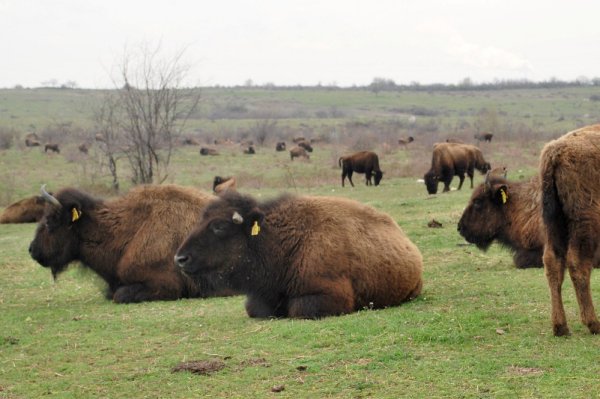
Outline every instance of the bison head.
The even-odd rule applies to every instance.
[[[485,182],[475,189],[467,206],[458,224],[458,231],[467,241],[476,244],[480,249],[487,250],[493,241],[503,231],[503,227],[507,222],[505,211],[506,205],[509,199],[509,189],[507,181],[503,178],[488,175]]]
[[[375,171],[373,172],[374,180],[374,185],[377,186],[379,185],[380,181],[381,181],[383,176],[383,172],[381,171]]]
[[[41,190],[42,196],[47,202],[43,216],[39,223],[33,240],[30,245],[29,250],[31,257],[44,267],[50,267],[55,278],[57,274],[64,270],[70,262],[77,259],[80,245],[79,226],[87,216],[85,208],[86,197],[77,190],[67,189],[60,191],[55,197],[47,193],[44,185]]]
[[[197,225],[180,247],[175,256],[175,262],[185,274],[192,276],[212,277],[215,284],[219,285],[222,277],[235,275],[239,268],[250,261],[248,250],[260,239],[260,229],[265,215],[258,208],[257,202],[236,192],[227,191],[217,200],[208,205]]]
[[[429,171],[424,175],[424,179],[427,190],[429,194],[436,194],[438,189],[438,178],[433,171]]]

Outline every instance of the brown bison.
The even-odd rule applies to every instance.
[[[306,141],[306,138],[302,136],[297,136],[299,137],[295,137],[291,140],[296,144],[303,141]]]
[[[448,138],[444,141],[448,143],[453,143],[464,144],[464,141],[460,139],[456,138]]]
[[[94,137],[96,141],[101,142],[106,142],[105,136],[103,134],[99,133],[96,133]]]
[[[217,194],[221,194],[228,190],[236,190],[236,181],[234,177],[225,177],[215,176],[213,183],[213,192]]]
[[[220,294],[209,284],[198,279],[194,281],[180,272],[172,260],[177,248],[192,229],[204,208],[214,197],[191,188],[166,185],[162,186],[139,186],[124,196],[108,201],[96,199],[78,190],[70,188],[60,190],[55,197],[42,190],[42,195],[47,201],[45,213],[38,226],[29,250],[31,257],[43,266],[51,269],[54,278],[72,262],[79,261],[102,277],[108,284],[107,297],[118,303],[125,303],[155,300],[170,300],[185,297],[203,297]]]
[[[286,150],[286,143],[284,142],[277,142],[276,147],[276,151],[281,152]]]
[[[304,148],[305,150],[309,152],[313,152],[313,148],[311,144],[307,141],[301,141],[297,143],[297,146]]]
[[[493,137],[493,134],[489,133],[476,133],[474,136],[474,138],[480,142],[482,141],[487,142],[491,142]]]
[[[398,305],[419,295],[422,287],[422,257],[418,249],[407,237],[392,218],[370,207],[348,199],[328,197],[301,197],[285,196],[263,203],[235,192],[228,192],[207,207],[199,223],[177,252],[175,260],[184,273],[197,278],[205,278],[219,286],[247,294],[246,310],[249,317],[276,317],[317,318],[348,313],[365,308],[380,308]]]
[[[44,148],[44,152],[48,153],[48,150],[52,151],[56,153],[60,153],[60,148],[58,144],[47,143]]]
[[[302,147],[295,147],[290,150],[291,161],[292,159],[292,161],[297,157],[301,157],[307,159],[309,159],[310,158],[308,154],[304,148]]]
[[[188,145],[195,146],[200,145],[200,143],[197,139],[190,137],[186,137],[181,140],[182,145]]]
[[[79,151],[87,155],[89,151],[89,148],[87,144],[85,143],[83,143],[78,146]]]
[[[201,147],[199,153],[200,151],[200,155],[206,156],[207,155],[219,155],[218,151],[216,149],[205,147]]]
[[[464,211],[458,225],[458,230],[465,239],[485,251],[495,240],[513,252],[513,260],[517,268],[543,267],[542,257],[545,239],[541,218],[540,181],[537,175],[528,181],[520,182],[511,182],[502,177],[494,175],[489,172],[484,183],[474,190],[467,207]]]
[[[30,133],[25,136],[25,143],[26,147],[31,147],[40,146],[41,144],[39,140],[39,138],[36,133]]]
[[[352,176],[354,172],[359,173],[365,173],[366,177],[366,185],[372,185],[371,177],[374,177],[374,185],[378,186],[384,173],[380,169],[378,156],[376,153],[368,151],[361,151],[348,156],[340,157],[338,161],[339,166],[342,167],[342,186],[343,188],[346,176],[353,187]]]
[[[4,224],[13,223],[30,223],[39,222],[44,212],[45,200],[40,196],[33,196],[18,201],[8,206],[0,215],[0,223]]]
[[[459,176],[460,180],[458,191],[462,187],[465,177],[465,173],[469,176],[471,183],[471,188],[473,188],[473,178],[475,168],[482,173],[486,173],[491,168],[489,163],[485,161],[480,149],[472,145],[452,143],[435,143],[433,150],[431,167],[424,177],[425,183],[429,194],[436,194],[439,180],[444,183],[444,192],[448,192],[454,175]]]
[[[411,136],[410,136],[406,138],[402,138],[398,140],[398,144],[402,147],[406,148],[406,146],[410,143],[414,141],[414,138]]]
[[[256,153],[255,149],[253,145],[249,145],[243,152],[245,154],[251,155]]]
[[[600,188],[597,184],[600,180],[600,125],[593,125],[576,130],[546,144],[541,153],[540,169],[542,196],[542,215],[547,238],[543,259],[551,296],[553,333],[557,336],[569,335],[569,331],[562,300],[561,289],[566,268],[568,269],[575,291],[580,310],[580,318],[592,334],[600,334],[600,325],[594,309],[591,293],[590,276],[593,266],[598,263],[600,254]]]

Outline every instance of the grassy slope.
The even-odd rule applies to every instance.
[[[315,321],[295,320],[252,320],[245,315],[242,297],[190,300],[118,306],[103,299],[101,281],[73,266],[54,284],[49,273],[31,260],[26,251],[34,232],[35,225],[0,225],[0,398],[61,397],[263,397],[271,395],[281,397],[588,397],[596,392],[599,369],[597,357],[600,342],[579,323],[572,286],[567,280],[564,291],[566,310],[573,336],[565,339],[552,338],[549,319],[549,300],[543,270],[514,270],[509,252],[494,245],[486,254],[462,243],[455,226],[471,192],[467,182],[463,190],[429,198],[422,184],[415,181],[424,171],[416,169],[413,177],[403,177],[395,169],[405,169],[427,156],[427,148],[416,147],[410,151],[395,151],[382,157],[382,168],[387,172],[380,188],[365,188],[360,174],[355,177],[356,188],[339,187],[339,169],[333,168],[339,149],[331,147],[316,148],[309,162],[288,162],[287,155],[263,148],[256,157],[243,157],[235,148],[218,157],[200,158],[195,149],[180,149],[175,156],[170,181],[208,188],[214,174],[236,174],[244,191],[266,198],[284,190],[320,195],[341,195],[365,202],[392,215],[424,254],[425,266],[425,291],[417,300],[399,307]],[[1,154],[0,163],[20,166],[11,169],[16,195],[30,195],[45,181],[54,189],[66,184],[87,187],[91,175],[82,162],[66,162],[63,156],[45,156],[37,151],[10,150]],[[517,142],[500,149],[492,145],[483,149],[494,165],[509,160],[512,178],[532,174],[541,141],[524,146]],[[221,371],[209,376],[170,372],[172,367],[185,360],[201,360],[221,358],[227,366]],[[429,229],[425,224],[433,218],[443,223],[443,229]],[[273,385],[285,385],[285,390],[277,395],[269,392]],[[599,285],[594,273],[592,286]]]

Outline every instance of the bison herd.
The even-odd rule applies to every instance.
[[[247,295],[246,312],[251,317],[318,318],[349,313],[362,309],[395,306],[418,296],[422,288],[423,259],[419,250],[390,216],[358,202],[342,198],[286,195],[265,202],[237,192],[235,178],[216,176],[213,185],[214,196],[191,188],[171,185],[141,186],[118,198],[105,201],[69,187],[50,195],[43,186],[40,194],[9,206],[0,217],[2,223],[40,221],[28,251],[32,258],[50,269],[54,278],[72,262],[79,261],[107,282],[107,297],[119,303],[239,294]],[[514,182],[506,179],[506,168],[492,169],[478,147],[456,142],[436,143],[433,148],[431,166],[424,179],[427,192],[434,194],[440,181],[446,193],[454,176],[459,176],[459,190],[467,174],[472,189],[474,170],[486,174],[485,181],[475,188],[458,224],[458,233],[484,251],[495,241],[511,249],[516,268],[544,267],[551,293],[553,333],[558,336],[569,334],[560,289],[567,269],[574,285],[582,321],[594,335],[600,332],[600,325],[593,306],[590,285],[590,273],[600,260],[600,194],[597,183],[600,179],[600,124],[571,132],[547,144],[541,152],[540,174],[526,181]],[[367,185],[379,185],[383,176],[376,153],[365,151],[338,158],[342,171],[342,187],[347,176],[351,186],[353,173],[364,173]],[[313,148],[308,141],[298,140],[290,151],[291,157],[308,157]],[[285,142],[278,142],[275,150],[285,152]],[[475,138],[491,141],[491,134]],[[403,145],[413,141],[411,136]]]

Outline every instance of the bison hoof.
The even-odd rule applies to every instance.
[[[570,333],[569,329],[566,324],[559,324],[553,326],[553,330],[554,336],[568,336],[571,334]]]
[[[594,321],[590,323],[589,322],[588,327],[589,331],[593,334],[600,334],[600,322],[596,321]]]

